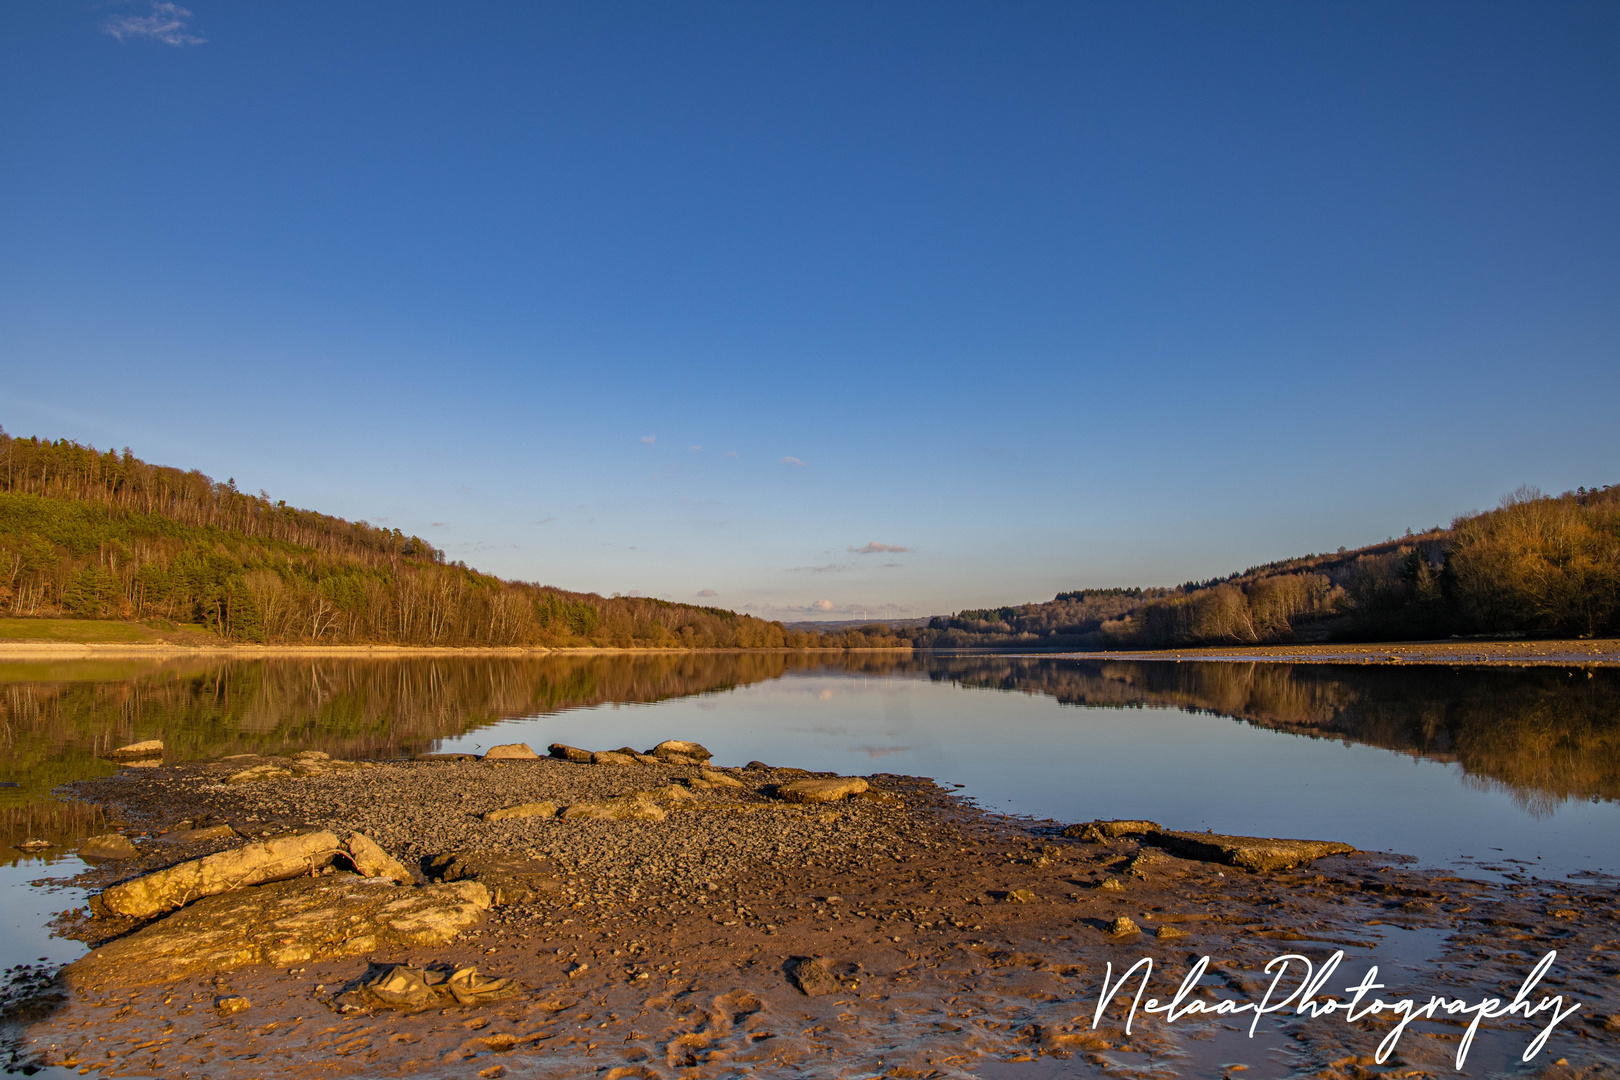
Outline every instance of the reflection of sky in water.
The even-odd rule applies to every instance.
[[[1460,767],[1357,744],[1278,733],[1228,719],[1159,708],[1072,708],[1035,694],[973,689],[916,678],[801,674],[718,693],[648,705],[612,705],[505,723],[442,743],[441,750],[469,750],[506,741],[527,741],[541,752],[554,740],[594,749],[646,748],[665,738],[696,739],[709,747],[723,765],[751,761],[866,775],[876,771],[930,776],[997,811],[1066,821],[1144,816],[1174,828],[1347,841],[1365,849],[1401,851],[1432,865],[1451,865],[1460,857],[1523,860],[1540,877],[1587,870],[1620,871],[1620,804],[1566,801],[1548,816],[1532,816],[1501,789],[1466,780]]]

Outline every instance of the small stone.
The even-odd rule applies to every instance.
[[[584,962],[576,962],[569,965],[565,970],[566,974],[569,979],[574,979],[584,974],[589,968],[589,964]]]
[[[593,757],[592,752],[565,744],[553,743],[548,748],[548,752],[551,757],[577,763],[590,763]]]
[[[818,996],[836,992],[841,988],[838,981],[821,961],[813,957],[803,956],[789,957],[785,967],[786,974],[793,985],[807,996]]]
[[[1120,937],[1140,933],[1140,928],[1129,916],[1119,916],[1108,925],[1107,932],[1116,937]]]
[[[612,751],[603,751],[590,754],[591,763],[597,765],[608,765],[621,766],[632,765],[638,763],[635,756]]]
[[[427,864],[427,873],[446,882],[467,880],[480,882],[489,892],[494,906],[524,904],[561,895],[563,884],[551,863],[514,854],[490,852],[469,852],[465,853],[446,853],[435,857]]]
[[[1179,938],[1188,936],[1187,932],[1177,927],[1166,924],[1158,927],[1155,932],[1156,938],[1163,940]]]
[[[84,839],[79,848],[80,856],[87,859],[122,860],[135,858],[139,855],[134,844],[122,834],[113,833]]]
[[[866,791],[869,785],[865,780],[857,777],[797,780],[777,786],[775,794],[779,800],[795,803],[825,803],[837,801],[851,795],[856,795]]]
[[[1008,891],[1005,896],[1005,902],[1014,903],[1030,903],[1036,900],[1037,896],[1033,890],[1027,889],[1013,889]]]
[[[491,746],[484,755],[485,760],[537,760],[540,756],[525,743],[514,743]]]
[[[525,803],[488,812],[481,816],[483,821],[496,822],[507,820],[538,817],[543,818],[552,818],[558,814],[558,805],[554,802],[547,801],[538,803]]]
[[[1125,887],[1118,878],[1110,877],[1098,884],[1097,888],[1104,891],[1123,891]]]
[[[216,997],[214,1003],[215,1010],[222,1015],[229,1015],[244,1011],[251,1007],[251,1003],[247,997],[236,995]]]
[[[122,746],[108,752],[108,757],[134,760],[161,757],[164,747],[162,740],[147,740]]]

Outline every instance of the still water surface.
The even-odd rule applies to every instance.
[[[600,750],[682,737],[707,744],[722,765],[754,760],[843,773],[925,774],[996,811],[1062,821],[1144,816],[1173,828],[1339,840],[1481,875],[1561,876],[1620,871],[1620,677],[1614,670],[1441,668],[1091,661],[1011,656],[892,656],[677,655],[514,659],[301,660],[0,664],[0,783],[0,886],[0,967],[43,956],[65,960],[77,949],[44,933],[44,915],[76,902],[76,894],[30,888],[26,881],[72,873],[75,840],[108,829],[107,810],[60,797],[61,784],[117,771],[101,754],[124,743],[160,737],[170,760],[316,749],[344,757],[396,757],[524,740],[540,750],[555,740]],[[11,846],[33,835],[57,843],[47,857],[29,856]]]

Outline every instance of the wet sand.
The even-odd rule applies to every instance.
[[[1620,909],[1612,878],[1543,883],[1504,865],[1505,883],[1465,880],[1364,853],[1330,857],[1300,869],[1258,873],[1172,856],[1133,837],[1092,842],[1061,835],[1061,824],[985,814],[920,778],[874,775],[869,797],[822,805],[788,805],[762,793],[806,774],[784,769],[731,769],[742,789],[695,791],[662,821],[482,820],[485,812],[540,798],[568,803],[701,778],[695,766],[578,764],[546,760],[406,762],[235,786],[220,782],[252,761],[148,767],[76,786],[77,796],[118,809],[141,854],[136,862],[108,863],[83,877],[94,888],[242,840],[186,841],[182,819],[262,837],[315,827],[362,831],[411,867],[445,851],[492,851],[542,860],[557,873],[559,890],[531,903],[493,908],[480,925],[444,946],[315,959],[289,967],[251,965],[144,986],[141,971],[80,962],[56,981],[62,996],[14,1032],[15,1060],[123,1076],[341,1076],[866,1077],[1120,1075],[1224,1076],[1246,1062],[1246,1077],[1282,1075],[1279,1054],[1304,1075],[1343,1077],[1449,1075],[1460,1024],[1415,1025],[1383,1067],[1369,1057],[1390,1021],[1296,1020],[1251,1042],[1218,1023],[1140,1017],[1127,1037],[1120,1007],[1091,1028],[1104,972],[1154,957],[1153,993],[1167,999],[1198,956],[1213,957],[1200,996],[1259,1000],[1273,956],[1347,951],[1346,972],[1403,956],[1413,967],[1382,979],[1394,997],[1509,997],[1546,950],[1559,955],[1541,990],[1582,1000],[1533,1065],[1547,1078],[1620,1076]],[[524,992],[505,1002],[402,1013],[365,1007],[351,991],[374,964],[476,964],[484,974],[520,979]],[[1487,1022],[1467,1073],[1518,1059],[1532,1028]],[[818,957],[834,981],[826,994],[804,995],[788,976],[795,957]],[[79,918],[64,926],[91,939],[126,925]],[[1141,931],[1117,936],[1107,928],[1126,915]],[[245,998],[241,1011],[222,1014],[216,1001]]]

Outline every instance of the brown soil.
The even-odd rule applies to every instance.
[[[440,948],[314,960],[293,969],[247,966],[149,987],[93,964],[64,972],[64,1000],[31,1020],[14,1043],[20,1061],[121,1075],[238,1077],[337,1076],[868,1077],[1118,1075],[1235,1076],[1234,1062],[1253,1066],[1244,1078],[1300,1073],[1335,1078],[1450,1074],[1460,1026],[1433,1024],[1409,1032],[1385,1067],[1370,1059],[1389,1022],[1298,1019],[1249,1039],[1219,1023],[1138,1018],[1128,1037],[1118,1007],[1092,1029],[1103,974],[1154,957],[1152,995],[1168,998],[1196,958],[1211,955],[1201,997],[1259,1000],[1269,980],[1263,965],[1281,953],[1352,953],[1324,993],[1339,994],[1376,961],[1388,997],[1510,997],[1542,954],[1556,948],[1559,959],[1540,989],[1583,1001],[1534,1064],[1548,1077],[1614,1077],[1620,1054],[1620,943],[1614,882],[1466,881],[1364,853],[1329,857],[1308,868],[1264,873],[1173,857],[1132,837],[1087,841],[1061,836],[1060,823],[1005,819],[960,803],[924,779],[870,776],[874,797],[823,806],[790,806],[768,798],[769,786],[804,774],[789,770],[733,770],[748,785],[739,795],[707,790],[663,821],[480,820],[489,809],[548,798],[566,803],[696,777],[690,766],[592,766],[546,761],[397,763],[315,777],[233,786],[217,782],[242,762],[137,770],[79,787],[80,796],[121,806],[144,854],[138,864],[112,864],[85,877],[95,887],[229,842],[173,843],[180,818],[228,823],[247,835],[313,826],[366,832],[408,863],[445,850],[493,850],[545,859],[565,878],[563,893],[493,911],[481,927]],[[464,964],[524,983],[525,993],[507,1002],[404,1013],[360,1009],[350,991],[375,963]],[[1517,1061],[1531,1028],[1486,1023],[1466,1071],[1475,1077]],[[821,958],[832,992],[807,997],[789,977],[804,957]],[[1124,915],[1142,931],[1116,937],[1107,928]]]

